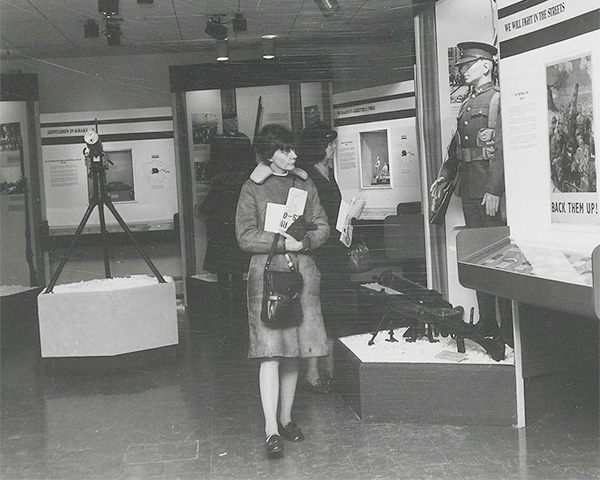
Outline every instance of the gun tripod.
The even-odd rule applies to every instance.
[[[77,240],[80,236],[95,207],[98,206],[101,236],[102,240],[105,274],[105,278],[111,278],[107,235],[104,212],[104,205],[108,208],[123,230],[127,235],[160,283],[167,283],[133,236],[131,231],[108,197],[106,190],[106,176],[105,172],[107,168],[106,161],[102,152],[97,159],[92,156],[88,157],[90,163],[89,167],[93,182],[93,196],[90,200],[88,207],[77,228],[73,239],[67,251],[61,260],[47,288],[43,293],[51,293],[72,251]]]

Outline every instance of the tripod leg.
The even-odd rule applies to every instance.
[[[166,283],[166,282],[158,270],[147,255],[140,246],[135,239],[132,234],[129,228],[120,215],[112,203],[112,202],[105,198],[104,202],[120,225],[123,230],[128,236],[138,251],[160,283]]]
[[[98,204],[99,219],[100,223],[101,233],[103,248],[103,253],[105,272],[105,278],[111,278],[109,255],[108,243],[107,239],[106,230],[105,218],[103,205],[105,204],[101,200]]]
[[[76,231],[73,239],[67,251],[61,260],[49,284],[44,293],[51,293],[57,281],[59,276],[62,271],[71,252],[74,246],[76,241],[81,234],[92,212],[94,207],[97,205],[96,201],[91,201]]]

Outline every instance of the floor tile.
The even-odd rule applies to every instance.
[[[299,443],[285,442],[285,457],[275,460],[267,458],[264,446],[264,428],[258,388],[258,364],[246,358],[246,346],[228,350],[219,349],[210,333],[188,330],[185,317],[179,319],[181,343],[177,357],[170,362],[106,373],[47,371],[34,352],[10,347],[1,349],[1,452],[0,479],[5,480],[203,479],[302,480],[424,479],[473,480],[586,480],[600,477],[598,403],[587,404],[563,415],[548,415],[520,430],[510,427],[468,426],[362,422],[338,394],[318,395],[298,390],[292,417],[302,429],[307,440]]]

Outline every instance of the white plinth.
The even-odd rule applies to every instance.
[[[39,293],[38,300],[41,357],[74,357],[111,356],[178,344],[178,337],[175,283],[167,277],[167,283],[160,283],[153,277],[140,275],[126,278],[95,280],[81,283],[55,286],[52,293]]]

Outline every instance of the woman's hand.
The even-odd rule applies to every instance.
[[[302,241],[298,241],[292,236],[286,232],[282,230],[281,229],[280,234],[285,237],[285,247],[286,251],[297,252],[303,249],[303,245]]]

